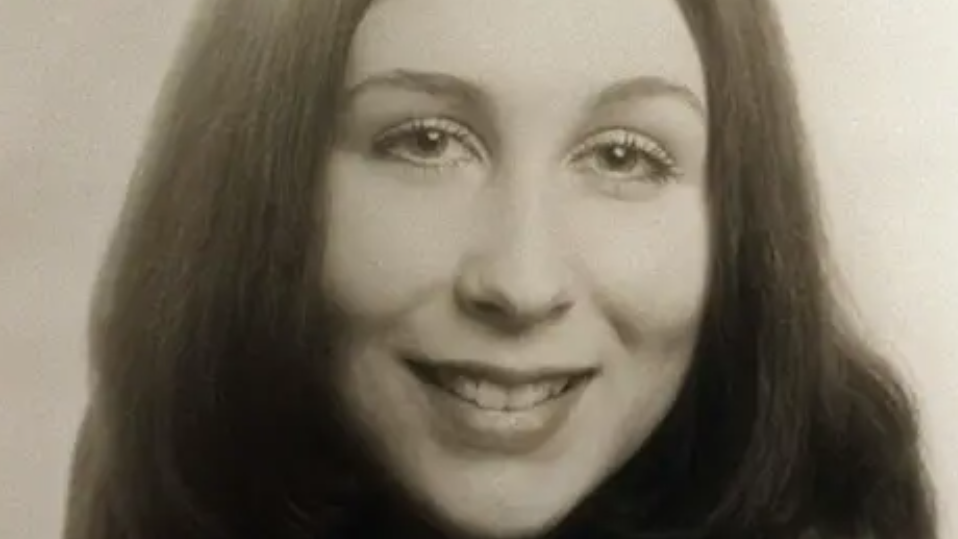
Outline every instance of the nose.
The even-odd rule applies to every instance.
[[[559,321],[573,308],[575,302],[571,284],[571,274],[549,222],[547,209],[540,198],[526,197],[526,202],[513,198],[509,204],[499,205],[494,217],[485,221],[491,225],[478,227],[487,231],[481,246],[465,256],[457,276],[455,295],[459,308],[472,318],[486,325],[507,333],[518,333]]]

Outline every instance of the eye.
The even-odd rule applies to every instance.
[[[627,183],[663,184],[673,180],[682,174],[673,156],[660,144],[650,137],[630,129],[611,129],[592,136],[572,152],[571,160],[577,168],[591,175],[597,175],[614,182]]]
[[[379,157],[402,162],[426,169],[442,169],[450,167],[456,167],[481,158],[481,144],[469,129],[454,121],[443,118],[429,118],[408,121],[388,129],[375,138],[373,147],[374,153]]]

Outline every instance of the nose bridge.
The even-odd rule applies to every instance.
[[[466,255],[460,275],[460,294],[465,303],[487,313],[494,310],[500,318],[505,316],[524,323],[539,320],[565,311],[571,304],[569,272],[565,262],[562,248],[559,200],[555,189],[550,188],[548,178],[514,174],[490,185],[477,229],[483,231],[474,250]]]
[[[553,161],[553,149],[558,143],[555,135],[543,134],[542,129],[545,120],[538,116],[516,110],[509,122],[511,135],[505,139],[506,152],[500,168],[490,187],[488,215],[494,224],[492,237],[484,247],[487,256],[505,266],[516,265],[515,269],[534,269],[535,265],[547,263],[547,258],[556,256],[559,243],[557,226],[561,217],[558,182],[550,165]]]
[[[502,235],[513,238],[508,242],[504,253],[513,255],[516,263],[544,263],[556,255],[556,224],[557,212],[553,204],[554,198],[547,189],[535,189],[529,186],[530,182],[516,187],[517,194],[511,198],[514,205],[505,222],[509,225]]]
[[[491,197],[488,216],[492,226],[491,234],[477,254],[483,261],[481,271],[489,273],[487,278],[502,281],[504,286],[510,283],[528,288],[538,282],[544,284],[547,276],[558,271],[561,264],[557,234],[558,214],[554,190],[549,189],[548,181],[517,172],[505,181],[497,182]]]

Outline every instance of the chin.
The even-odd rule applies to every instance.
[[[549,481],[539,473],[531,474],[520,465],[504,465],[500,463],[498,473],[486,466],[477,466],[469,471],[438,465],[425,484],[408,485],[407,494],[419,499],[422,512],[438,528],[451,537],[467,539],[520,539],[540,537],[559,525],[590,490],[591,484],[578,481]],[[436,468],[443,469],[447,474],[440,474]]]
[[[566,515],[565,511],[557,513],[514,513],[506,511],[505,514],[472,514],[467,508],[463,511],[444,511],[444,515],[437,518],[439,527],[453,537],[465,539],[530,539],[542,536],[558,526]]]

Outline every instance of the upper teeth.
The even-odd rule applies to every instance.
[[[459,397],[473,403],[482,408],[499,411],[512,411],[532,408],[554,397],[566,389],[571,381],[567,378],[554,381],[526,384],[513,388],[508,388],[492,382],[464,376],[443,376],[439,381],[444,388]]]

